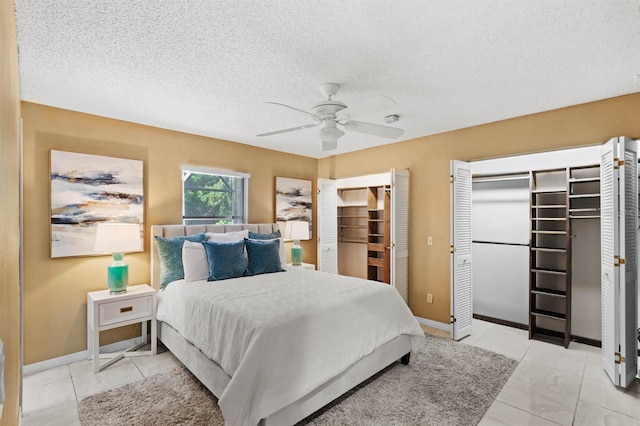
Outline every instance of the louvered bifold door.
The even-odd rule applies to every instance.
[[[458,340],[470,334],[472,329],[472,282],[471,231],[471,175],[470,164],[456,160],[451,161],[451,248],[451,310],[452,314],[451,318],[453,339]]]
[[[317,256],[318,270],[338,274],[337,231],[337,184],[335,180],[327,179],[317,179],[318,194],[317,198],[318,212],[317,220],[318,224],[318,237]]]
[[[391,174],[392,182],[391,197],[391,283],[397,290],[405,302],[408,303],[409,267],[409,170],[398,170],[392,169]]]
[[[622,137],[612,139],[603,145],[601,160],[601,234],[602,276],[602,351],[603,367],[615,385],[623,387],[629,386],[634,380],[637,369],[637,343],[636,339],[637,317],[637,218],[638,211],[637,143]]]
[[[618,350],[616,334],[616,304],[619,280],[618,276],[619,268],[615,266],[617,253],[619,252],[618,211],[618,169],[614,167],[617,141],[613,138],[602,146],[601,156],[601,255],[602,327],[602,352],[603,368],[616,386],[620,384],[615,354]]]
[[[634,381],[637,371],[637,350],[638,346],[636,338],[637,320],[637,233],[638,197],[637,153],[637,143],[627,138],[618,137],[619,149],[619,160],[620,226],[620,246],[619,275],[621,280],[619,305],[619,362],[620,386],[626,388]]]

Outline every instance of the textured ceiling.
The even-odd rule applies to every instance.
[[[22,100],[318,158],[365,148],[640,91],[640,1],[602,0],[371,1],[297,1],[55,0],[16,0],[21,96]],[[392,126],[406,129],[401,139],[391,140],[349,131],[339,141],[337,151],[322,152],[318,127],[269,137],[255,137],[260,133],[312,123],[310,116],[263,102],[281,102],[307,111],[323,98],[317,86],[328,81],[342,85],[335,98],[350,106],[380,93],[393,99],[398,105],[379,113],[353,119],[385,125],[383,116],[397,113],[401,120]]]

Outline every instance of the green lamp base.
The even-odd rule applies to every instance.
[[[113,253],[113,258],[114,262],[108,266],[108,287],[111,294],[120,294],[126,292],[128,284],[128,265],[123,260],[123,253]]]
[[[291,261],[293,266],[301,266],[302,262],[302,248],[299,244],[299,240],[294,240],[294,245],[292,246],[291,253]]]

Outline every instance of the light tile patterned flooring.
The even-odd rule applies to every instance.
[[[600,349],[572,342],[568,349],[538,341],[530,341],[526,331],[475,320],[473,336],[465,338],[461,342],[496,352],[520,361],[518,366],[481,421],[479,426],[500,425],[518,426],[523,425],[640,425],[640,387],[637,382],[626,392],[613,386],[601,367]],[[138,357],[124,359],[94,375],[91,361],[84,361],[29,375],[24,377],[23,426],[79,426],[76,402],[87,396],[169,370],[180,364],[171,353],[165,352],[153,357]],[[422,326],[427,332],[447,338],[448,333]]]

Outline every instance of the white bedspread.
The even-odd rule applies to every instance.
[[[417,321],[394,288],[385,284],[299,268],[284,272],[215,282],[173,282],[158,294],[157,319],[169,324],[210,358],[219,364],[231,379],[222,395],[217,395],[227,425],[255,425],[260,421],[293,402],[342,372],[375,349],[402,334],[423,337],[423,333]]]

